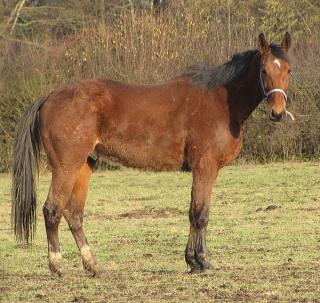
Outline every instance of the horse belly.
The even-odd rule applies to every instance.
[[[184,140],[183,136],[177,137],[167,133],[163,136],[154,136],[150,135],[146,137],[145,134],[130,134],[130,136],[115,136],[106,138],[105,143],[102,143],[103,149],[100,145],[100,149],[105,157],[129,167],[141,168],[148,170],[175,170],[180,169],[183,161],[185,140]]]

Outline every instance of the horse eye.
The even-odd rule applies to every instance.
[[[265,74],[266,74],[266,70],[264,69],[262,69],[262,73]]]
[[[289,69],[288,71],[289,75],[291,73],[291,69]]]

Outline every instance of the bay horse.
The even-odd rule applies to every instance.
[[[280,121],[289,113],[286,108],[290,63],[287,53],[291,45],[291,35],[286,33],[281,44],[269,44],[263,33],[258,36],[258,48],[234,55],[230,61],[213,68],[199,66],[191,68],[185,73],[165,83],[156,85],[130,85],[110,80],[84,80],[72,85],[52,91],[47,97],[39,99],[26,110],[19,124],[13,148],[12,220],[16,239],[28,241],[33,240],[36,223],[36,200],[35,181],[39,163],[40,143],[42,142],[52,173],[52,181],[43,209],[48,245],[49,268],[54,273],[62,275],[64,271],[58,236],[58,228],[62,215],[66,219],[82,257],[84,268],[91,275],[97,274],[100,268],[86,238],[83,228],[83,216],[89,181],[93,171],[94,161],[90,154],[96,152],[130,167],[152,170],[191,170],[193,177],[189,215],[190,230],[185,252],[185,260],[192,272],[207,270],[211,265],[207,255],[206,236],[212,187],[220,169],[236,158],[240,152],[244,123],[262,100],[266,99],[270,107],[270,120]]]

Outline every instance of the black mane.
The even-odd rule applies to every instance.
[[[237,53],[233,55],[231,60],[221,65],[211,68],[206,65],[198,65],[190,67],[187,71],[186,74],[192,82],[194,84],[198,86],[205,87],[211,90],[219,86],[225,85],[236,79],[241,77],[246,73],[251,62],[253,58],[260,51],[256,50],[251,50],[241,53]],[[284,50],[280,45],[272,44],[270,46],[272,54],[276,57],[284,60],[290,62],[286,52]]]

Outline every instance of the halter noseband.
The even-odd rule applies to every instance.
[[[267,92],[265,88],[262,76],[262,70],[260,67],[260,73],[259,71],[260,76],[260,80],[262,91],[264,95],[264,98],[268,98],[268,96],[276,92],[282,93],[284,97],[286,102],[287,102],[288,98],[286,92],[283,90],[279,88],[275,88]],[[292,113],[285,109],[285,112],[287,116],[288,116],[294,121],[295,119]]]

